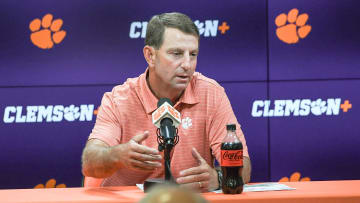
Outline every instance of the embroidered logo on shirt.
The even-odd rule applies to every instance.
[[[183,119],[182,118],[182,123],[181,121],[183,129],[187,129],[191,127],[192,126],[192,122],[191,118],[187,117]]]

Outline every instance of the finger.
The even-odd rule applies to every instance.
[[[180,187],[184,187],[192,190],[196,190],[205,192],[208,191],[209,185],[209,181],[201,181],[201,184],[199,183],[200,181],[198,182],[196,182],[184,184],[180,185]]]
[[[154,166],[159,167],[163,166],[162,165],[160,162],[155,162],[157,161],[153,162],[155,161],[146,161],[144,162]]]
[[[144,133],[142,134],[137,135],[132,138],[131,140],[135,141],[137,143],[141,143],[143,141],[148,138],[149,134],[149,133],[148,131],[144,131]]]
[[[192,155],[198,162],[200,164],[206,163],[207,165],[207,163],[201,156],[196,149],[196,148],[193,147],[192,150]]]
[[[158,161],[162,160],[161,156],[159,155],[146,154],[135,152],[130,152],[130,157],[140,161]]]
[[[161,164],[157,162],[152,162],[148,161],[144,162],[137,160],[134,159],[130,161],[131,166],[136,169],[148,170],[148,171],[150,170],[151,171],[156,169],[157,168],[161,167]]]
[[[210,177],[209,173],[203,173],[201,174],[192,175],[188,176],[182,177],[177,178],[176,182],[179,184],[186,184],[196,182],[205,181],[209,181]]]
[[[135,143],[132,146],[131,144],[131,149],[136,152],[143,154],[154,155],[159,155],[159,151],[156,149],[152,148],[142,145]]]
[[[195,167],[187,169],[184,170],[179,173],[180,177],[183,177],[191,175],[195,175],[200,174],[206,172],[206,169],[203,167],[201,166],[197,166],[199,167]]]

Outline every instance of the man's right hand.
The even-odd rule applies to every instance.
[[[162,158],[159,154],[159,151],[155,149],[142,145],[141,146],[141,142],[148,138],[150,132],[146,131],[143,134],[137,135],[132,138],[129,142],[111,147],[110,155],[117,164],[119,168],[125,167],[130,169],[143,171],[144,170],[151,171],[157,168],[161,167],[161,162]]]
[[[127,168],[133,170],[147,171],[151,171],[157,168],[161,167],[161,162],[162,158],[159,154],[158,150],[142,145],[141,142],[148,138],[150,132],[146,131],[144,133],[134,136],[129,142],[111,147],[104,142],[100,140],[96,139],[89,140],[83,152],[82,159],[82,170],[84,175],[99,178],[105,178],[110,176],[114,173],[120,168]]]

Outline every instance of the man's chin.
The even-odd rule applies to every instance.
[[[178,83],[173,86],[174,90],[178,91],[182,91],[185,90],[188,85],[188,83]]]

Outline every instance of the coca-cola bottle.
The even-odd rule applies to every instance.
[[[238,194],[242,193],[243,189],[243,185],[244,185],[242,177],[243,159],[243,146],[242,144],[236,135],[236,124],[229,124],[226,126],[227,130],[227,134],[223,140],[221,146],[221,161],[220,163],[223,176],[222,183],[222,190],[224,194]]]

